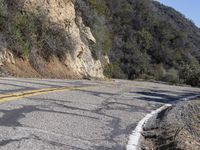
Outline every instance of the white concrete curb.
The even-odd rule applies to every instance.
[[[161,107],[156,110],[152,111],[151,113],[146,115],[138,124],[135,129],[129,137],[129,139],[128,143],[126,147],[126,150],[138,150],[140,147],[140,141],[142,136],[143,128],[143,127],[147,122],[150,118],[162,111],[172,106],[171,104],[165,104],[165,105]],[[200,97],[200,95],[193,95],[195,96],[184,97],[186,98],[181,98],[175,102],[180,101],[185,101],[197,98],[198,97]]]
[[[127,144],[126,150],[138,150],[140,146],[140,140],[142,135],[143,129],[144,124],[152,117],[162,111],[173,105],[169,104],[165,104],[165,105],[156,110],[153,111],[149,114],[148,114],[140,121],[135,129],[129,137],[128,146]]]

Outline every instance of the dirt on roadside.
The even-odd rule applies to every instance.
[[[144,140],[142,143],[142,149],[145,150],[200,150],[200,100],[195,100],[197,101],[182,102],[162,112],[156,116],[154,117],[145,125],[143,134]]]
[[[10,73],[1,66],[0,67],[0,77],[8,77],[12,75],[10,74],[8,74]]]
[[[64,78],[71,79],[80,79],[81,77],[77,75],[71,70],[69,69],[56,58],[55,57],[50,60],[51,61],[45,62],[41,60],[41,65],[35,65],[31,64],[31,62],[27,60],[19,59],[16,58],[15,60],[15,64],[5,64],[4,69],[5,70],[15,77],[19,77],[38,78],[53,78],[66,79]],[[0,71],[1,73],[1,69]]]

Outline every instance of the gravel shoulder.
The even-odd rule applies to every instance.
[[[142,144],[142,149],[147,150],[153,149],[160,150],[199,150],[200,148],[200,100],[195,100],[193,101],[181,102],[170,108],[162,112],[148,122],[144,128],[143,137],[144,135],[144,140]]]

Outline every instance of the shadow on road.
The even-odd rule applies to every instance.
[[[200,93],[198,92],[185,91],[177,92],[165,90],[150,90],[148,91],[131,92],[130,93],[140,94],[138,95],[140,95],[137,99],[148,101],[151,101],[165,103],[173,103],[178,100],[180,101],[184,100],[184,98],[192,96],[199,95]]]

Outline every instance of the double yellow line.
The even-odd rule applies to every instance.
[[[25,91],[13,93],[5,94],[0,95],[0,103],[3,103],[16,100],[20,98],[28,97],[38,95],[51,93],[56,92],[68,91],[73,90],[80,90],[92,88],[98,87],[102,87],[102,85],[93,85],[89,86],[76,86],[56,88],[46,88],[34,90]]]
[[[107,87],[111,86],[112,87],[118,85],[115,83],[111,83],[107,84],[100,84],[96,85],[80,86],[70,86],[66,87],[52,88],[46,88],[34,90],[29,90],[20,92],[5,94],[0,95],[0,103],[3,103],[16,100],[21,98],[33,96],[38,95],[46,94],[56,92],[68,91],[77,90],[84,90],[103,87]],[[131,83],[127,83],[129,84],[124,84],[129,87],[130,86],[142,86],[140,85],[135,84]]]

